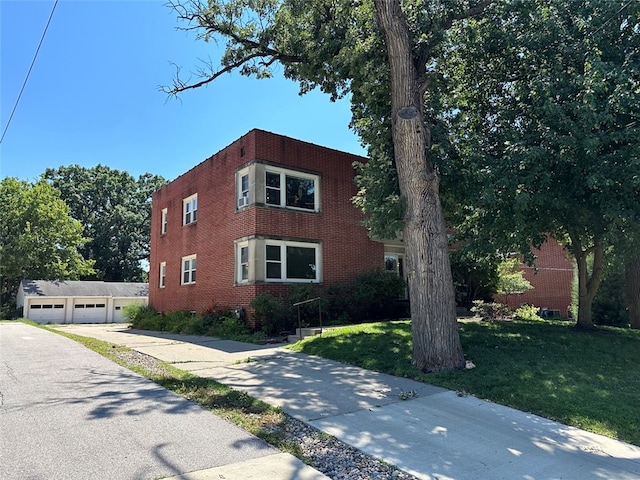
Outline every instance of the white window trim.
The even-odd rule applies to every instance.
[[[320,212],[320,176],[293,170],[270,166],[265,166],[264,173],[264,186],[265,204],[270,206],[290,209],[307,212]],[[288,206],[286,203],[286,177],[288,176],[303,179],[309,179],[314,181],[314,208],[312,209],[303,208],[292,206]],[[266,177],[268,173],[280,174],[280,205],[270,204],[266,203],[267,191],[268,185],[267,187]]]
[[[242,284],[249,283],[250,278],[250,274],[249,270],[251,267],[251,263],[249,243],[250,242],[246,241],[237,244],[237,261],[236,276],[236,280],[238,284]],[[246,264],[247,268],[247,278],[242,278],[243,265],[246,265],[242,261],[242,249],[247,248],[247,260]]]
[[[197,193],[184,199],[183,200],[183,225],[188,225],[196,222],[197,220],[198,202]]]
[[[181,258],[181,285],[188,285],[195,284],[196,280],[194,279],[194,275],[197,270],[197,257],[194,253],[193,255],[186,256]],[[189,279],[185,283],[185,273],[189,272]],[[189,268],[187,271],[185,268],[185,262],[189,261]],[[192,261],[196,261],[196,266],[194,269]]]
[[[246,169],[238,173],[237,198],[237,208],[239,209],[247,206],[250,204],[251,194],[251,180],[249,171],[250,170]],[[247,176],[247,189],[243,191],[242,179]]]
[[[165,208],[161,210],[161,235],[163,235],[167,233],[167,222],[168,210],[169,209]]]
[[[322,251],[320,243],[265,240],[264,243],[264,282],[309,283],[320,283],[322,280]],[[286,247],[299,247],[313,249],[315,250],[315,258],[316,262],[315,269],[315,279],[299,279],[286,277],[287,267],[287,256]],[[266,255],[267,246],[279,246],[281,250],[281,274],[280,278],[267,278],[267,253]]]
[[[165,288],[166,286],[166,262],[161,262],[159,268],[159,288]]]

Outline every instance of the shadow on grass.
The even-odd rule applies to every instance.
[[[640,332],[610,328],[601,328],[587,332],[574,330],[567,322],[475,322],[460,324],[460,335],[466,358],[475,364],[475,369],[434,374],[426,374],[411,366],[411,326],[409,321],[361,325],[334,331],[296,344],[295,350],[325,357],[377,371],[410,378],[472,395],[597,433],[640,445],[640,411],[637,407],[637,400],[640,396],[640,371],[637,367],[637,359],[640,348]]]

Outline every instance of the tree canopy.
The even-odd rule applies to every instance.
[[[84,257],[95,261],[95,272],[90,278],[108,281],[146,281],[144,265],[140,262],[148,259],[150,242],[151,194],[167,182],[162,177],[146,173],[136,179],[128,173],[100,165],[92,168],[87,168],[74,165],[53,169],[47,169],[43,175],[44,179],[61,192],[61,198],[69,205],[72,216],[84,226],[84,235],[91,240],[80,249]]]
[[[75,279],[93,272],[93,262],[83,258],[79,251],[88,240],[82,235],[83,229],[81,223],[71,217],[69,208],[61,198],[59,192],[43,180],[33,184],[13,178],[4,178],[0,184],[0,249],[1,307],[5,309],[14,303],[19,284],[22,279]]]
[[[448,126],[454,153],[446,167],[459,201],[468,207],[461,228],[483,237],[483,244],[509,249],[516,245],[524,252],[543,241],[543,234],[550,234],[565,244],[576,260],[579,274],[579,299],[578,326],[588,328],[592,325],[591,304],[601,278],[604,252],[608,245],[624,246],[628,239],[625,229],[640,217],[640,126],[637,115],[640,98],[640,4],[636,2],[590,2],[530,0],[526,2],[503,2],[481,18],[467,20],[454,34],[445,72],[453,85],[443,120]],[[593,268],[588,269],[587,256],[593,257]]]

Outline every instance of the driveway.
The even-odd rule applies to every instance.
[[[42,479],[155,479],[173,476],[192,478],[187,472],[205,471],[204,478],[322,479],[326,478],[291,456],[280,452],[259,439],[196,405],[62,336],[21,323],[0,323],[0,478],[5,480]]]

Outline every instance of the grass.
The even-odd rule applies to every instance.
[[[592,332],[578,332],[569,323],[557,321],[533,322],[470,322],[459,325],[465,357],[476,365],[474,369],[437,374],[424,374],[411,365],[411,324],[406,321],[360,325],[325,331],[322,336],[308,338],[292,346],[294,350],[340,361],[377,371],[410,378],[465,393],[607,436],[640,445],[640,410],[637,400],[640,396],[640,370],[637,365],[640,352],[640,331],[602,327]]]

